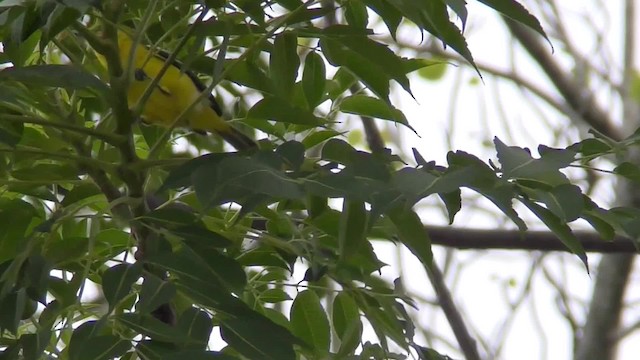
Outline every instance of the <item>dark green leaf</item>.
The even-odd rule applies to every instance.
[[[443,193],[438,194],[440,198],[444,203],[447,210],[450,225],[453,224],[455,216],[462,208],[461,201],[461,193],[460,189],[449,192]]]
[[[379,99],[363,95],[353,95],[343,99],[339,106],[340,111],[347,113],[393,121],[404,125],[415,132],[415,131],[409,124],[402,111]]]
[[[260,301],[267,303],[277,303],[285,301],[292,300],[290,296],[283,290],[279,288],[274,288],[272,289],[268,289],[260,294],[259,297]]]
[[[102,275],[102,287],[105,297],[109,304],[109,311],[112,311],[120,301],[131,293],[131,286],[142,276],[142,267],[139,263],[133,264],[123,263],[114,266],[104,271]]]
[[[358,307],[353,298],[347,292],[340,292],[334,299],[332,313],[332,321],[334,329],[341,342],[339,351],[338,353],[343,356],[350,355],[355,351],[361,340],[363,329],[362,321],[361,321]]]
[[[293,303],[290,316],[293,332],[298,337],[303,340],[308,344],[312,345],[315,350],[316,354],[322,354],[329,351],[330,339],[330,330],[326,312],[323,308],[317,295],[312,290],[305,290],[297,295]]]
[[[97,195],[102,195],[99,189],[95,184],[91,182],[92,183],[86,183],[75,186],[65,195],[61,203],[65,207],[69,206],[87,198]]]
[[[284,99],[288,99],[291,95],[297,77],[300,64],[300,60],[297,51],[297,36],[292,32],[284,32],[279,34],[275,37],[273,50],[270,59],[270,76],[278,96]]]
[[[623,162],[614,169],[614,173],[622,176],[636,183],[640,183],[640,168],[632,163],[627,162]]]
[[[583,155],[588,157],[604,155],[608,153],[612,150],[612,146],[600,139],[594,138],[590,138],[582,141],[572,146],[574,148]]]
[[[585,205],[583,195],[580,188],[578,186],[570,184],[563,184],[553,188],[549,191],[541,190],[535,190],[536,197],[540,200],[543,201],[549,210],[559,217],[562,222],[570,222],[575,220],[581,215]]]
[[[609,241],[613,240],[616,234],[614,226],[611,224],[616,223],[611,219],[613,215],[609,212],[602,209],[588,197],[584,195],[585,210],[582,216],[598,233],[603,239]]]
[[[12,67],[0,71],[0,80],[8,80],[21,82],[28,86],[36,86],[59,87],[74,90],[90,89],[94,90],[100,94],[106,95],[109,90],[107,86],[95,76],[78,67],[71,65],[65,65],[46,64],[23,67]]]
[[[44,328],[33,334],[24,334],[20,337],[20,341],[22,345],[23,349],[23,355],[25,360],[38,360],[42,358],[42,355],[49,344],[51,340],[52,332],[49,328]]]
[[[299,170],[303,163],[305,158],[304,156],[305,148],[303,144],[299,142],[295,141],[287,141],[281,145],[276,149],[276,153],[282,156],[283,159],[285,159],[287,167],[292,170]]]
[[[399,239],[418,259],[425,266],[431,266],[432,258],[431,241],[427,232],[418,215],[412,209],[402,205],[398,205],[388,210],[387,215],[396,227]]]
[[[226,278],[226,274],[217,272],[210,265],[210,258],[206,261],[197,254],[187,247],[183,247],[174,253],[169,253],[165,252],[149,256],[146,260],[147,262],[165,269],[169,271],[178,278],[175,285],[182,289],[187,288],[190,295],[202,294],[205,298],[199,298],[200,301],[206,301],[206,306],[216,306],[230,300],[230,288],[236,287],[233,279]]]
[[[462,22],[462,27],[463,31],[464,31],[468,14],[466,7],[466,1],[464,0],[445,0],[445,2],[451,10],[453,10]]]
[[[588,273],[589,271],[587,256],[583,247],[579,240],[575,236],[568,225],[547,209],[530,200],[522,197],[518,199],[541,220],[560,240],[566,247],[580,258]]]
[[[325,93],[326,79],[326,72],[324,60],[317,52],[313,51],[306,55],[304,63],[304,69],[302,79],[302,86],[309,109],[313,109],[320,104],[323,99]]]
[[[13,291],[0,298],[0,316],[0,331],[6,330],[13,334],[17,334],[18,327],[27,302],[31,300],[27,298],[25,289],[23,288],[16,291]]]
[[[344,8],[344,15],[347,22],[351,26],[363,28],[367,28],[368,22],[368,17],[367,8],[364,3],[360,0],[356,0],[347,2]]]
[[[234,83],[252,88],[265,93],[273,93],[273,88],[274,86],[271,80],[261,67],[249,61],[228,60],[228,64],[224,67],[231,69],[226,72],[226,78]],[[208,61],[214,62],[216,60],[207,57]],[[213,68],[214,63],[208,66],[209,68]]]
[[[389,2],[399,10],[401,14],[410,19],[421,28],[429,32],[444,42],[444,44],[450,46],[471,64],[478,71],[470,51],[468,48],[466,41],[458,27],[449,20],[449,14],[444,1],[423,1],[401,0],[389,0]]]
[[[396,35],[397,29],[400,24],[402,20],[402,15],[390,2],[383,0],[364,0],[368,7],[378,14],[383,21],[386,25],[390,33],[394,40],[396,39]]]
[[[213,329],[213,323],[211,317],[204,311],[192,307],[181,313],[176,328],[191,339],[191,342],[197,344],[200,349],[204,351],[207,346],[209,338]]]
[[[36,165],[26,168],[19,169],[10,173],[14,178],[27,181],[48,181],[52,182],[68,180],[79,180],[79,170],[74,166],[67,164],[55,165],[57,164],[36,164]]]
[[[267,195],[280,198],[293,199],[301,198],[303,194],[298,181],[291,178],[281,170],[283,158],[272,153],[268,153],[263,156],[249,159],[242,157],[238,157],[226,159],[213,166],[202,166],[192,174],[194,188],[199,201],[206,207],[230,201],[237,201],[254,194]],[[276,162],[275,166],[269,166],[271,161]]]
[[[215,17],[213,17],[208,20],[195,24],[194,35],[221,36],[257,34],[262,34],[266,32],[266,28],[254,24],[242,23],[238,23],[231,21],[228,19],[221,20]]]
[[[5,144],[11,147],[15,147],[21,140],[24,129],[24,124],[19,122],[8,122],[2,121],[2,115],[0,115],[0,143]],[[2,91],[1,87],[0,91]]]
[[[146,360],[181,360],[185,359],[194,360],[237,360],[237,357],[232,356],[213,351],[206,351],[198,349],[182,349],[172,344],[151,340],[143,340],[138,343],[135,349],[140,358]]]
[[[136,311],[143,313],[149,313],[158,308],[160,305],[168,303],[172,300],[176,293],[176,288],[171,282],[163,280],[158,277],[151,274],[146,274],[144,279],[139,296],[139,300],[136,306]]]
[[[151,339],[170,343],[181,344],[197,344],[197,341],[192,339],[180,329],[167,324],[157,319],[150,315],[137,314],[131,313],[125,313],[111,317],[116,321],[122,325],[129,328],[139,334],[142,334],[151,338]]]
[[[549,155],[549,158],[542,157],[539,159],[534,159],[528,150],[519,147],[511,146],[507,146],[496,137],[494,140],[499,160],[502,166],[502,171],[505,178],[536,180],[552,186],[556,186],[561,184],[565,184],[569,182],[567,178],[559,169],[567,167],[575,156],[575,152],[568,150],[560,151],[560,154]]]
[[[350,49],[345,45],[333,39],[327,37],[320,40],[320,45],[328,62],[334,66],[343,66],[348,69],[351,73],[357,77],[373,92],[380,98],[389,102],[389,83],[390,79],[382,69],[369,58],[361,55]],[[330,88],[329,94],[332,98],[332,92]]]
[[[223,319],[221,329],[221,337],[225,341],[239,353],[250,359],[279,360],[296,360],[296,354],[293,349],[293,345],[300,342],[285,328],[276,324],[267,318],[253,311],[247,311],[242,314]]]
[[[11,221],[0,221],[0,263],[12,258],[15,254],[19,246],[24,240],[24,235],[32,221],[39,216],[35,208],[30,204],[20,199],[6,199],[0,199],[0,218],[5,219],[11,219]]]
[[[350,258],[360,251],[366,239],[366,235],[368,228],[368,214],[364,202],[356,200],[347,199],[344,199],[342,213],[340,219],[340,229],[338,238],[340,258],[344,260]]]
[[[521,4],[513,0],[477,0],[479,1],[508,17],[531,28],[537,32],[550,42],[550,41],[537,18],[529,13]]]
[[[131,342],[122,339],[118,336],[112,335],[94,335],[73,342],[72,351],[70,351],[70,360],[83,360],[87,359],[104,360],[108,360],[120,357],[129,350],[131,349]]]
[[[309,110],[297,107],[287,100],[271,97],[266,97],[257,103],[250,109],[247,117],[252,118],[264,119],[293,124],[316,126],[324,125],[327,122],[316,116]]]
[[[321,131],[316,131],[307,136],[302,140],[302,144],[308,149],[314,146],[318,145],[327,140],[340,135],[340,133],[334,130],[319,130]]]

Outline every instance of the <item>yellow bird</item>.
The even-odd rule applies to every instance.
[[[182,112],[194,103],[206,87],[192,72],[180,70],[180,62],[174,62],[165,72],[143,107],[142,118],[147,123],[168,127],[172,125]],[[184,126],[200,132],[206,131],[216,133],[238,150],[245,150],[257,147],[255,141],[233,127],[222,118],[221,108],[212,95],[209,94],[192,107],[189,112],[177,126]],[[161,53],[150,54],[149,49],[139,45],[135,51],[135,57],[132,62],[133,74],[128,91],[128,102],[131,107],[135,106],[147,88],[165,64],[166,56]],[[123,31],[118,31],[118,42],[121,63],[125,68],[129,61],[133,43],[131,37]]]

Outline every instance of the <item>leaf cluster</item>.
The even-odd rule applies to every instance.
[[[491,201],[524,232],[527,226],[513,207],[514,200],[524,204],[587,264],[586,254],[567,225],[582,217],[607,240],[620,231],[636,238],[639,233],[637,208],[601,209],[562,173],[562,169],[623,151],[637,143],[637,134],[619,144],[598,136],[563,149],[539,148],[540,158],[533,158],[528,150],[507,145],[495,139],[499,167],[462,151],[449,152],[446,165],[437,165],[414,152],[415,167],[390,151],[362,152],[343,140],[336,122],[348,114],[390,121],[411,128],[406,116],[389,101],[393,83],[411,95],[408,73],[434,64],[433,59],[404,59],[372,34],[370,14],[376,13],[394,37],[402,21],[408,21],[474,63],[461,31],[448,14],[456,13],[463,29],[468,15],[463,1],[368,0],[339,1],[331,6],[315,1],[286,0],[269,2],[211,0],[202,2],[44,1],[5,1],[0,4],[0,34],[2,42],[0,84],[0,217],[0,252],[0,331],[4,358],[125,359],[294,359],[302,357],[322,359],[400,359],[412,354],[425,359],[448,358],[414,342],[415,327],[407,309],[416,305],[402,290],[379,279],[382,266],[372,246],[372,239],[402,243],[428,268],[432,260],[430,239],[412,205],[431,195],[441,198],[452,222],[462,206],[461,187],[473,190]],[[129,109],[126,97],[128,76],[117,58],[116,29],[125,25],[135,29],[138,43],[166,49],[188,69],[215,88],[220,100],[238,99],[226,114],[238,128],[267,135],[255,152],[228,153],[221,142],[179,129],[172,130],[143,126]],[[480,1],[496,10],[546,36],[537,20],[515,1]],[[640,168],[624,162],[613,172],[638,182]],[[210,350],[209,337],[216,330],[227,344],[219,351]],[[174,142],[185,137],[200,156],[176,150]],[[295,263],[307,268],[302,282],[293,283]],[[362,340],[364,326],[370,326],[377,336],[377,343]],[[104,297],[92,300],[88,284],[95,283]]]

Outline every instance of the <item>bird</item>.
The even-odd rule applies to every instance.
[[[199,133],[208,132],[216,133],[238,151],[248,150],[257,148],[256,142],[223,119],[221,108],[211,93],[202,98],[200,94],[208,88],[193,72],[182,69],[182,64],[175,60],[165,71],[142,108],[141,115],[142,119],[145,123],[167,127],[171,127],[182,112],[196,102],[180,123],[175,125],[179,127],[188,127]],[[131,63],[133,75],[129,85],[127,97],[129,106],[134,107],[143,95],[149,85],[160,72],[169,56],[166,52],[158,51],[151,54],[148,48],[142,45],[136,45],[135,54]],[[125,68],[129,62],[134,43],[132,37],[126,32],[118,29],[118,45],[121,64]]]

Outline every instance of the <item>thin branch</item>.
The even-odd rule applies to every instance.
[[[542,43],[538,36],[534,34],[529,30],[509,19],[503,18],[505,23],[510,31],[518,41],[543,70],[562,96],[576,113],[577,112],[585,122],[596,130],[615,140],[621,140],[623,136],[605,111],[598,105],[591,90],[586,88],[575,82],[568,72],[563,69],[551,56],[550,50]]]
[[[446,285],[442,274],[434,262],[429,266],[425,266],[427,274],[437,295],[439,303],[456,338],[462,352],[467,360],[480,360],[481,358],[478,352],[476,341],[470,334],[466,325]]]

